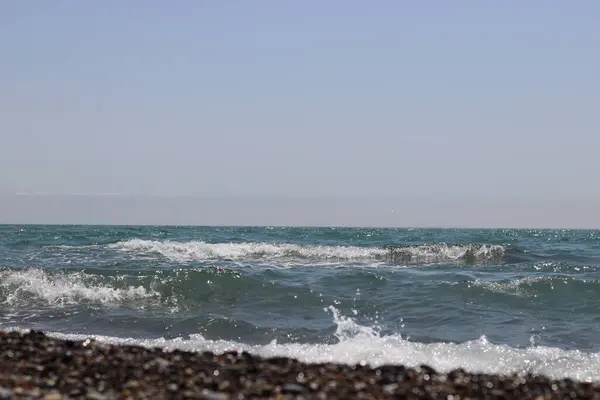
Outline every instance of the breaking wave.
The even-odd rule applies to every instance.
[[[385,260],[406,264],[452,262],[483,262],[502,259],[508,249],[508,246],[481,244],[460,244],[454,245],[446,244],[398,245],[374,247],[284,244],[270,243],[208,243],[201,241],[193,241],[185,242],[133,239],[108,245],[110,248],[125,252],[137,253],[141,255],[159,255],[173,261],[180,262],[219,259],[228,259],[233,260],[262,258],[267,259],[298,259],[331,260]]]
[[[198,334],[172,339],[144,339],[72,334],[48,333],[60,339],[81,340],[92,338],[104,343],[124,345],[139,345],[149,347],[161,347],[168,350],[209,351],[220,353],[228,351],[247,351],[253,354],[265,357],[285,356],[309,363],[330,362],[341,363],[353,365],[360,364],[376,367],[384,365],[404,365],[408,367],[417,367],[423,364],[429,365],[440,372],[448,372],[457,368],[464,368],[467,372],[499,374],[542,374],[556,379],[569,378],[580,381],[600,381],[600,353],[588,353],[575,350],[566,350],[532,344],[526,348],[516,348],[492,343],[484,336],[477,339],[461,343],[449,343],[445,342],[429,343],[412,342],[397,334],[381,337],[378,328],[360,325],[351,318],[341,315],[338,310],[331,306],[325,310],[332,312],[336,330],[337,343],[331,344],[291,343],[280,344],[274,341],[266,345],[253,345],[227,340],[209,340]]]
[[[99,281],[100,277],[80,272],[59,272],[51,273],[38,268],[30,268],[17,270],[0,270],[0,304],[22,307],[37,304],[44,304],[56,307],[81,304],[81,302],[94,303],[106,305],[117,304],[124,301],[149,298],[157,295],[142,286],[136,286],[118,287]]]

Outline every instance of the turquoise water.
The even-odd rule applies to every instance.
[[[485,372],[535,372],[584,380],[600,380],[600,231],[554,230],[465,230],[405,229],[67,226],[11,226],[0,226],[0,329],[40,329],[62,337],[96,337],[104,341],[205,350],[245,349],[262,355],[288,355],[308,361],[429,364],[441,370],[458,367]]]

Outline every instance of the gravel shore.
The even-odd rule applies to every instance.
[[[463,369],[440,375],[426,365],[416,369],[399,366],[384,366],[375,368],[324,363],[320,364],[308,364],[285,358],[262,358],[245,353],[232,352],[220,354],[173,351],[165,352],[159,348],[108,345],[89,340],[83,341],[60,340],[49,337],[40,332],[32,331],[25,334],[14,332],[0,332],[0,399],[131,399],[205,399],[209,400],[270,398],[275,399],[376,399],[396,398],[417,399],[486,399],[490,398],[517,399],[567,399],[600,398],[600,383],[582,383],[569,380],[554,380],[537,376],[518,377],[466,373]]]

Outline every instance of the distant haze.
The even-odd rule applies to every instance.
[[[600,224],[600,215],[596,212],[598,202],[580,202],[575,206],[559,201],[549,201],[539,205],[530,202],[488,201],[473,202],[432,200],[418,203],[392,198],[380,199],[352,198],[191,198],[115,196],[0,196],[0,223],[85,224],[170,225],[334,226],[417,227],[464,227],[487,228],[494,227],[517,228],[597,228]]]
[[[207,1],[85,2],[71,0],[31,3],[15,0],[0,1],[0,222],[55,223],[425,226],[600,227],[599,151],[600,147],[600,51],[599,1],[416,2],[380,1],[229,2]]]

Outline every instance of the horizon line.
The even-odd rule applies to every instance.
[[[314,229],[388,229],[393,230],[397,229],[402,230],[500,230],[510,230],[521,231],[525,230],[548,231],[600,231],[600,227],[596,228],[578,228],[548,227],[544,228],[538,227],[511,227],[507,226],[489,227],[467,226],[444,226],[440,225],[422,226],[395,226],[373,225],[287,225],[267,225],[245,224],[234,225],[224,224],[164,224],[142,223],[131,224],[121,223],[8,223],[0,221],[0,226],[53,226],[57,227],[66,226],[78,226],[91,227],[96,226],[107,227],[111,226],[118,227],[157,227],[180,228],[259,228],[264,229],[271,228],[280,229],[285,228]]]

